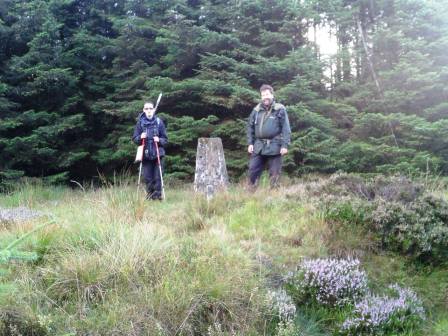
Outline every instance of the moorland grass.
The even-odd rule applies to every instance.
[[[252,195],[239,186],[231,186],[228,192],[218,195],[209,201],[193,192],[189,186],[167,190],[167,200],[163,202],[147,202],[134,185],[124,182],[95,189],[74,189],[28,184],[19,187],[17,191],[0,197],[0,206],[26,206],[49,214],[44,217],[4,226],[0,232],[0,245],[20,236],[51,217],[57,222],[35,233],[20,246],[21,250],[38,252],[40,258],[34,263],[12,263],[5,266],[6,273],[2,277],[2,292],[9,295],[1,295],[2,311],[15,311],[23,320],[36,321],[50,335],[110,335],[273,335],[279,332],[275,319],[266,302],[266,293],[272,285],[269,279],[280,278],[293,270],[303,258],[355,255],[360,258],[373,283],[380,287],[394,282],[414,288],[422,297],[429,314],[428,322],[416,335],[442,335],[446,328],[447,272],[443,265],[426,271],[418,268],[404,257],[389,253],[382,253],[365,232],[326,220],[317,202],[306,195],[306,189],[299,186],[272,191],[263,187]],[[335,333],[334,322],[344,320],[343,312],[315,311],[309,307],[297,307],[303,314],[295,319],[294,333],[302,335],[323,335]]]

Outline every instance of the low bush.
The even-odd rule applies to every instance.
[[[359,268],[360,262],[356,259],[339,259],[327,258],[321,259],[306,260],[302,262],[297,273],[292,276],[291,284],[296,291],[299,302],[306,303],[308,302],[325,305],[331,307],[341,307],[355,302],[364,296],[367,290],[367,274]]]
[[[378,241],[381,241],[383,248],[404,254],[424,262],[433,263],[443,262],[448,256],[448,202],[441,197],[435,196],[426,192],[421,184],[415,183],[404,177],[377,177],[369,183],[365,183],[358,177],[352,177],[348,175],[338,175],[329,180],[329,184],[321,189],[325,192],[321,196],[320,201],[323,206],[326,219],[339,222],[351,227],[353,224],[363,226],[367,232],[374,231]],[[336,190],[340,195],[335,194]]]
[[[404,205],[396,202],[388,202],[381,200],[375,201],[374,210],[367,216],[367,224],[373,225],[380,235],[385,246],[390,249],[406,254],[424,261],[440,262],[446,260],[448,253],[448,203],[442,199],[430,195],[426,195],[416,200],[408,205]]]
[[[425,319],[425,315],[422,303],[415,293],[411,290],[407,288],[403,288],[397,285],[390,285],[389,289],[392,295],[385,295],[379,296],[371,293],[367,295],[360,301],[355,304],[352,315],[343,322],[340,331],[341,335],[385,335],[405,331],[410,331],[418,327],[419,323]]]
[[[268,306],[270,309],[280,321],[288,321],[292,320],[295,316],[296,312],[296,307],[292,299],[285,290],[281,289],[276,289],[278,290],[273,290],[268,292],[267,296]]]
[[[338,259],[328,258],[308,260],[301,263],[297,272],[290,275],[288,279],[288,292],[292,294],[299,307],[305,307],[313,316],[318,315],[326,323],[328,328],[335,334],[348,336],[361,335],[397,335],[397,333],[414,331],[418,329],[425,318],[425,313],[422,302],[410,288],[403,288],[395,284],[388,286],[386,290],[379,288],[381,296],[371,291],[367,275],[360,267],[360,262],[356,259]],[[283,324],[279,324],[278,329],[284,332],[289,331],[291,319],[283,319]],[[277,300],[278,303],[286,300]]]

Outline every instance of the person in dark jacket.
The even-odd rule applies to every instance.
[[[160,200],[162,199],[162,186],[158,164],[156,144],[159,150],[161,168],[163,169],[163,158],[165,155],[165,150],[164,148],[168,142],[165,125],[161,119],[154,115],[155,111],[154,104],[151,102],[145,102],[142,113],[139,114],[135,127],[132,139],[139,146],[145,138],[145,144],[142,165],[143,174],[146,185],[147,199]]]
[[[271,187],[278,186],[282,163],[282,157],[288,153],[288,147],[290,143],[291,130],[286,109],[284,105],[275,102],[273,88],[269,85],[263,84],[260,89],[261,102],[255,106],[249,117],[247,125],[247,130],[248,152],[250,153],[249,172],[249,184],[251,188],[255,189],[266,164],[268,165]]]

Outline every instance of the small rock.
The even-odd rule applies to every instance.
[[[22,207],[18,207],[14,208],[0,208],[0,222],[9,222],[14,221],[14,222],[27,220],[30,219],[42,216],[44,215],[41,212],[29,209],[30,208]]]

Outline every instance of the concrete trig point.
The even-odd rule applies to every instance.
[[[208,200],[218,191],[227,189],[228,181],[228,177],[221,138],[199,138],[198,142],[196,160],[196,165],[194,185],[194,190],[205,194]]]

